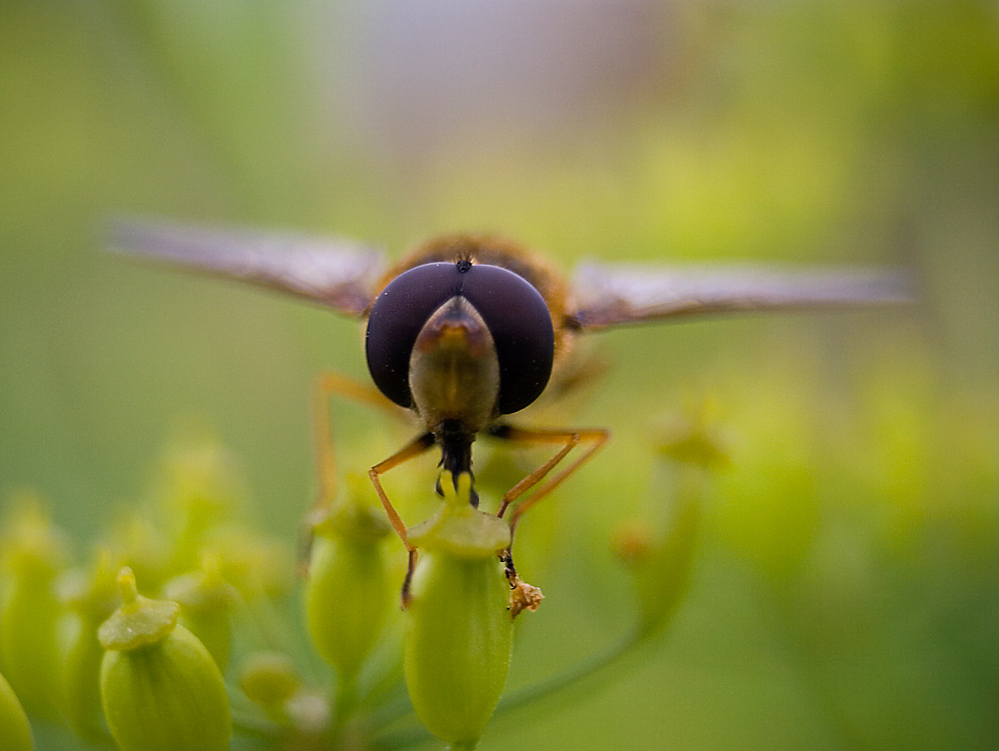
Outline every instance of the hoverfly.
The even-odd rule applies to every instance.
[[[514,426],[506,419],[533,404],[544,392],[561,391],[575,376],[571,354],[578,336],[617,326],[711,314],[818,309],[902,302],[909,299],[905,273],[891,269],[784,270],[765,267],[673,269],[651,266],[590,264],[579,266],[571,282],[539,256],[500,236],[456,234],[430,240],[393,265],[386,265],[380,251],[344,241],[240,231],[221,231],[133,220],[117,224],[111,244],[120,251],[288,293],[365,322],[365,355],[375,389],[332,374],[319,380],[316,413],[321,495],[334,484],[326,402],[331,393],[347,394],[373,404],[388,401],[415,414],[423,431],[402,449],[370,469],[369,476],[395,531],[409,550],[411,575],[417,553],[407,540],[406,527],[379,482],[380,475],[437,445],[441,453],[440,467],[454,478],[472,471],[472,444],[479,434],[507,441],[558,446],[556,453],[510,489],[501,500],[497,514],[502,517],[511,506],[511,529],[528,509],[567,478],[607,442],[610,433],[603,429],[531,430]],[[556,472],[556,467],[580,445],[579,455]],[[511,583],[517,581],[510,554],[505,552]]]

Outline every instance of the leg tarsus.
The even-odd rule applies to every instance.
[[[512,589],[516,586],[516,582],[518,575],[513,561],[511,548],[508,548],[501,552],[499,557],[501,562],[504,564],[504,573]]]
[[[407,571],[404,580],[401,592],[401,606],[403,610],[407,609],[411,599],[411,594],[410,589],[412,580],[415,570],[417,560],[418,552],[416,548],[410,548],[408,552],[408,560]]]
[[[505,564],[505,573],[511,589],[509,610],[512,619],[524,610],[536,611],[544,596],[539,588],[522,581],[517,573],[513,562],[511,549],[508,548],[500,554],[500,560]]]

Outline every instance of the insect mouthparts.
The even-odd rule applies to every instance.
[[[473,265],[471,261],[467,259],[461,259],[456,264],[457,268],[460,273],[465,273],[469,271]]]

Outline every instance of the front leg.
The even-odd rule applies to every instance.
[[[422,454],[435,444],[435,439],[432,433],[428,432],[415,439],[395,454],[371,468],[368,474],[378,496],[394,529],[406,547],[409,555],[407,571],[401,594],[403,608],[407,606],[409,599],[409,589],[417,558],[417,550],[408,540],[406,527],[384,490],[379,479],[380,475],[401,464]]]
[[[566,467],[545,482],[525,499],[516,505],[511,516],[511,528],[514,532],[518,521],[530,508],[558,486],[596,453],[610,439],[610,433],[605,429],[558,430],[542,431],[522,429],[504,425],[495,425],[488,430],[491,436],[505,440],[515,441],[523,445],[560,443],[564,444],[555,455],[521,480],[503,496],[496,516],[503,517],[508,507],[516,502],[518,498],[542,481],[573,449],[582,443],[591,444],[583,453]]]
[[[307,572],[315,527],[326,518],[337,494],[338,484],[332,422],[330,415],[330,403],[333,396],[338,396],[348,400],[367,405],[398,418],[405,413],[373,387],[332,371],[326,371],[317,376],[313,383],[310,406],[313,426],[312,440],[317,478],[317,490],[315,500],[303,518],[299,536],[298,567],[303,574]]]

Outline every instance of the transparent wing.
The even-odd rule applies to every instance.
[[[259,233],[242,230],[221,230],[133,219],[118,220],[112,225],[109,246],[112,250],[202,273],[247,282],[314,301],[344,314],[359,316],[367,309],[374,296],[374,287],[383,268],[383,254],[379,251],[346,241],[316,238],[303,235]]]
[[[579,267],[574,278],[575,308],[573,316],[577,324],[587,331],[617,325],[711,314],[839,308],[908,302],[912,300],[910,275],[902,269],[868,268],[792,269],[770,266],[666,268],[659,266],[586,264]]]

